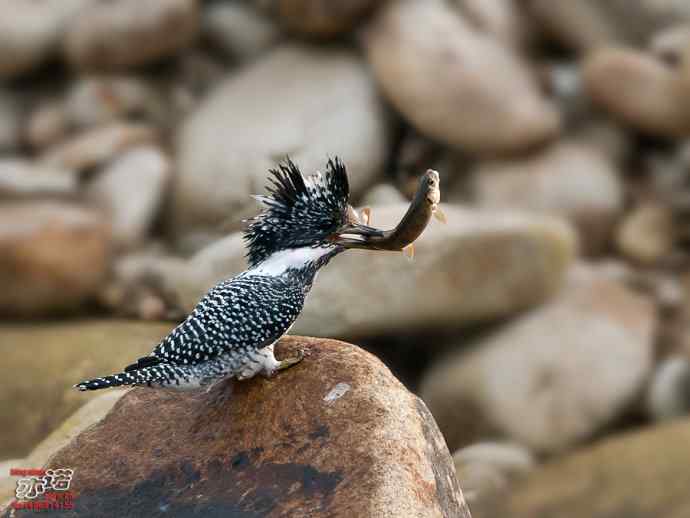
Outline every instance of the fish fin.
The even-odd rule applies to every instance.
[[[367,207],[361,209],[361,213],[363,222],[366,225],[370,225],[371,217],[371,208]]]
[[[411,261],[414,257],[415,252],[414,245],[413,243],[410,243],[402,249],[403,254]]]
[[[447,223],[447,218],[445,214],[439,206],[437,206],[433,212],[435,218],[442,223],[445,224]]]

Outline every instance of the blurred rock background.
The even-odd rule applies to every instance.
[[[307,173],[324,166],[328,156],[341,156],[348,167],[355,204],[371,206],[374,226],[392,226],[403,213],[419,174],[430,167],[440,170],[448,226],[433,222],[418,243],[413,263],[396,254],[354,252],[339,258],[323,272],[293,333],[352,340],[380,357],[430,408],[454,456],[459,477],[475,516],[680,516],[690,512],[690,418],[690,211],[690,4],[684,0],[342,0],[43,0],[5,0],[0,6],[0,454],[0,459],[22,459],[88,398],[69,389],[79,379],[116,368],[151,348],[214,282],[244,270],[241,220],[259,210],[249,195],[263,190],[267,170],[289,154]]]

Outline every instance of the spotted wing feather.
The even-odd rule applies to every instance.
[[[240,276],[217,285],[200,301],[192,313],[159,344],[151,355],[166,363],[192,365],[211,360],[224,353],[241,355],[270,345],[286,332],[298,316],[303,306],[305,295],[299,285],[279,277],[257,276]]]

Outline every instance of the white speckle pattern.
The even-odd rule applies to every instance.
[[[254,196],[267,209],[250,220],[244,236],[248,249],[247,255],[250,266],[254,267],[265,260],[276,251],[313,246],[326,243],[331,236],[345,223],[349,202],[349,186],[345,166],[336,158],[328,161],[325,173],[318,172],[309,178],[305,178],[295,164],[289,160],[271,172],[269,191],[270,196]]]
[[[273,355],[272,345],[290,328],[300,313],[318,268],[327,262],[338,251],[311,249],[307,250],[294,250],[279,257],[288,259],[282,270],[277,265],[279,260],[268,258],[273,263],[267,268],[257,267],[212,288],[189,316],[161,341],[151,354],[126,368],[124,372],[83,382],[76,386],[81,390],[91,390],[122,385],[142,385],[189,389],[207,385],[221,378],[234,376],[240,379],[247,379],[262,371],[270,374],[278,365]]]

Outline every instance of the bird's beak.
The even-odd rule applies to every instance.
[[[360,223],[347,223],[336,233],[335,240],[336,243],[346,248],[367,248],[367,237],[383,237],[383,231]]]

